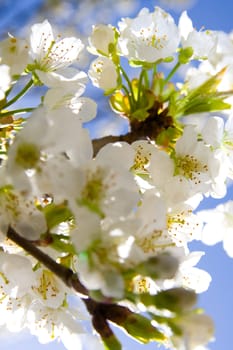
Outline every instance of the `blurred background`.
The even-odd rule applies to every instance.
[[[77,36],[87,43],[87,38],[90,34],[92,25],[100,23],[116,25],[121,17],[134,17],[142,7],[147,7],[151,10],[156,6],[160,6],[170,12],[177,22],[182,11],[186,9],[193,22],[194,27],[200,30],[201,28],[231,32],[233,28],[232,14],[233,10],[233,0],[163,0],[157,1],[147,0],[143,1],[139,0],[69,0],[65,1],[53,0],[0,0],[0,40],[4,39],[8,32],[17,37],[28,35],[31,25],[47,18],[55,29],[64,36]],[[208,350],[231,350],[233,341],[233,302],[232,298],[233,282],[233,260],[229,258],[223,250],[221,244],[211,247],[205,246],[199,242],[195,242],[190,245],[190,251],[198,250],[205,251],[205,255],[201,260],[198,266],[209,272],[213,278],[208,291],[199,296],[199,306],[204,308],[209,315],[214,319],[216,327],[216,340],[208,345]],[[114,117],[111,113],[108,104],[101,91],[95,88],[88,86],[85,96],[90,96],[98,102],[98,115],[95,121],[88,126],[93,137],[98,137],[104,134],[123,132],[127,125],[119,118]],[[64,350],[63,345],[55,342],[45,345],[39,344],[37,340],[26,332],[22,334],[11,334],[0,328],[0,350],[18,349],[27,350],[31,349],[38,350]],[[124,345],[124,350],[149,350],[164,349],[154,344],[142,345],[133,341],[117,330]],[[207,198],[201,205],[200,209],[215,207],[220,201]],[[80,69],[88,69],[91,57],[84,52],[81,62]],[[37,102],[38,97],[36,91],[28,100],[28,107]],[[222,201],[233,199],[233,190],[231,186],[226,197]],[[106,113],[109,117],[106,123]]]

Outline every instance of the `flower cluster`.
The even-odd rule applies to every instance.
[[[1,153],[0,176],[0,293],[1,324],[15,333],[27,327],[43,344],[59,338],[69,350],[83,348],[85,343],[92,344],[90,348],[120,350],[121,346],[108,322],[115,323],[141,343],[156,341],[172,349],[199,349],[213,337],[213,321],[196,307],[196,294],[207,290],[211,279],[210,275],[196,266],[204,252],[190,252],[189,242],[202,239],[206,242],[224,240],[224,246],[231,257],[230,232],[213,238],[208,227],[208,215],[195,214],[199,204],[207,196],[222,198],[227,190],[227,181],[233,177],[233,129],[230,93],[230,67],[225,60],[231,61],[230,38],[221,33],[195,30],[186,12],[182,13],[178,26],[170,14],[157,7],[151,12],[145,8],[134,18],[123,18],[116,27],[109,25],[95,25],[90,37],[88,50],[98,57],[92,62],[87,74],[77,68],[79,56],[84,47],[80,39],[55,36],[48,21],[33,25],[29,37],[23,40],[12,36],[0,43],[0,69],[2,78],[0,84],[0,147]],[[92,99],[82,96],[89,76],[94,85],[103,89],[106,95],[110,95],[110,104],[114,112],[128,120],[128,132],[124,135],[108,136],[95,140],[91,139],[85,123],[96,116],[96,103]],[[45,89],[39,106],[16,109],[10,109],[31,88],[42,84]],[[189,68],[185,82],[174,85],[174,73],[184,65],[191,65],[194,60],[200,63],[197,69]],[[221,227],[228,225],[223,213],[233,211],[230,205],[218,209]],[[124,67],[126,62],[138,73],[138,77],[131,78]],[[84,320],[92,325],[98,336],[87,333]],[[25,84],[18,93],[14,92],[20,82]],[[26,118],[17,116],[27,112]]]

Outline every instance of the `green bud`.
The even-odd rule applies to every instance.
[[[125,329],[128,334],[137,340],[142,343],[147,343],[151,341],[155,341],[162,342],[165,340],[165,335],[159,331],[156,327],[151,324],[151,320],[137,313],[133,312],[127,308],[121,305],[115,304],[102,304],[102,308],[101,311],[105,318],[121,327]]]
[[[165,340],[165,337],[163,333],[162,333],[155,327],[151,324],[151,320],[139,314],[133,313],[132,313],[127,316],[125,320],[120,326],[124,327],[128,334],[130,335],[140,342],[145,344],[151,341],[156,341],[161,342]]]
[[[150,258],[146,261],[142,263],[137,266],[137,273],[142,275],[143,276],[148,276],[154,279],[172,279],[177,271],[179,264],[177,259],[171,255],[167,254],[162,254],[155,257]]]
[[[155,306],[159,309],[167,309],[173,312],[180,313],[182,313],[191,310],[196,303],[197,299],[197,294],[193,291],[182,288],[173,288],[168,290],[162,291],[157,294],[153,296],[153,301]]]
[[[169,56],[165,58],[164,57],[163,62],[168,63],[172,62],[174,59],[174,57],[173,56]]]
[[[181,64],[187,64],[190,60],[193,54],[193,48],[191,47],[185,47],[187,48],[182,48],[179,53],[178,60]]]
[[[104,343],[104,346],[105,350],[121,350],[122,348],[121,344],[117,338],[116,338],[114,334],[113,336],[103,339],[102,337],[102,339]]]

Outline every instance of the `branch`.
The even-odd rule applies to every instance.
[[[168,108],[163,108],[161,102],[155,101],[153,106],[147,111],[148,115],[145,120],[139,121],[141,120],[134,119],[130,120],[130,130],[126,135],[112,136],[113,135],[103,137],[99,139],[92,140],[93,147],[95,156],[102,147],[109,143],[124,141],[130,144],[135,141],[142,140],[149,140],[153,141],[164,131],[171,127],[174,128],[175,126],[173,119],[169,114]],[[162,111],[159,110],[162,109]]]
[[[43,252],[39,249],[30,241],[26,239],[20,235],[11,227],[9,227],[7,233],[7,237],[12,241],[22,248],[28,253],[35,258],[50,270],[68,286],[74,288],[74,290],[80,294],[88,310],[93,317],[93,324],[97,331],[103,336],[103,333],[108,334],[108,336],[112,336],[112,333],[106,321],[106,317],[110,319],[114,322],[114,312],[110,318],[112,308],[111,304],[107,303],[100,303],[88,297],[88,290],[83,286],[79,280],[77,275],[70,269],[60,264],[55,261],[48,255]],[[103,322],[102,327],[104,323],[105,325],[101,332],[100,329],[99,324],[96,320],[99,316]],[[123,308],[125,312],[129,312],[127,308],[119,306],[120,310],[119,309],[120,314]],[[115,305],[115,307],[118,311],[118,305]],[[109,312],[105,311],[110,308]]]
[[[7,237],[19,246],[21,247],[32,256],[35,258],[45,266],[64,282],[68,287],[73,287],[77,293],[82,294],[82,297],[86,297],[88,295],[88,291],[81,283],[78,278],[77,274],[70,269],[60,264],[55,261],[48,255],[43,252],[39,249],[30,241],[21,236],[11,227],[8,227]]]
[[[109,143],[120,142],[125,141],[123,142],[127,142],[130,144],[140,139],[147,139],[147,137],[141,137],[135,132],[130,132],[124,135],[114,136],[112,135],[103,137],[99,139],[93,139],[92,141],[94,153],[94,157],[102,147]]]

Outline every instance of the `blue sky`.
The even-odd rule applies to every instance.
[[[221,244],[211,247],[207,247],[198,242],[194,242],[191,247],[191,250],[203,250],[207,253],[202,259],[198,266],[208,271],[212,276],[212,282],[208,291],[199,296],[199,305],[204,308],[209,315],[214,319],[216,327],[216,341],[208,345],[209,350],[231,350],[233,341],[233,302],[232,298],[233,282],[233,259],[230,259],[223,250]],[[220,30],[230,32],[233,28],[233,22],[232,18],[233,8],[233,4],[232,0],[224,0],[220,1],[214,0],[196,0],[195,5],[187,11],[193,22],[194,26],[198,29],[203,27],[207,29]],[[6,1],[0,0],[0,31],[7,33],[9,27],[14,28],[16,21],[21,22],[32,16],[40,1],[31,0],[31,1],[22,0],[18,2],[10,0]],[[22,349],[27,350],[32,349],[37,350],[41,349],[48,350],[64,350],[64,346],[53,343],[44,346],[40,345],[37,340],[25,334],[16,336],[12,335],[1,339],[0,350],[11,350],[17,346],[18,350]],[[131,341],[124,337],[122,338],[125,345],[124,350],[152,350],[157,348],[155,344],[151,344],[144,346]],[[212,207],[220,203],[211,199],[203,202],[202,207]],[[151,8],[159,2],[147,0],[149,1],[141,1],[142,6]],[[228,199],[233,199],[233,187],[228,192]],[[176,19],[180,16],[178,12],[172,12]]]

